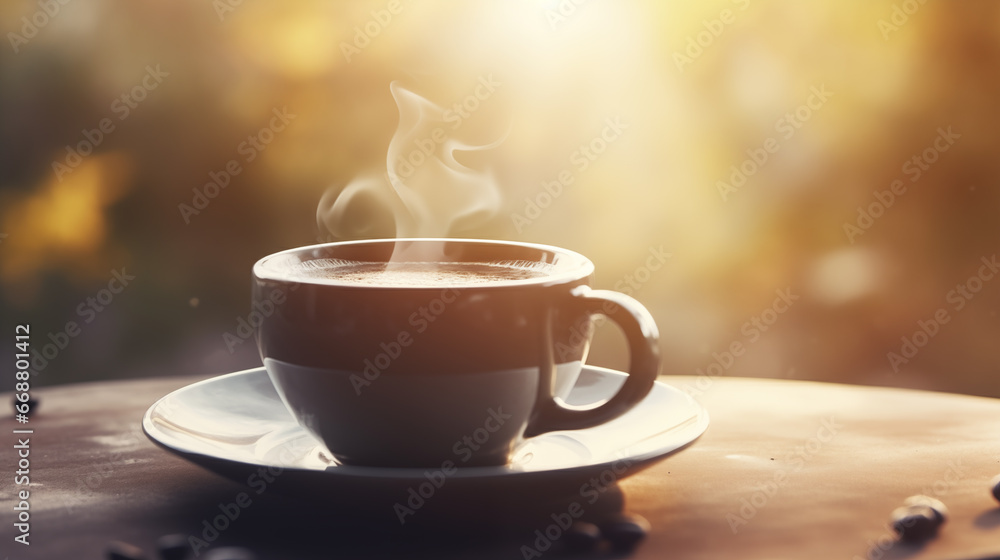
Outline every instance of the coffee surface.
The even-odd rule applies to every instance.
[[[329,279],[341,283],[363,286],[418,287],[486,285],[542,277],[550,273],[551,265],[545,263],[522,261],[484,262],[407,262],[395,263],[347,261],[335,259],[318,259],[301,263],[291,271],[292,277]]]

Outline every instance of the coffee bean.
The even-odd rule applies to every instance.
[[[897,508],[892,512],[891,523],[894,530],[899,536],[901,540],[911,542],[918,542],[926,540],[934,536],[937,532],[940,524],[937,520],[937,514],[931,507],[924,505],[910,505]]]
[[[947,521],[949,514],[948,509],[943,502],[935,498],[925,495],[915,495],[907,498],[903,503],[904,506],[921,505],[929,507],[934,511],[936,519],[939,525]]]
[[[112,541],[108,543],[107,554],[108,560],[145,560],[144,552],[139,548],[131,544],[119,541]]]
[[[19,413],[21,412],[17,409],[18,405],[25,404],[27,405],[28,414],[30,414],[37,410],[39,402],[36,398],[30,397],[27,401],[23,403],[15,398],[11,401],[15,409],[15,413]]]
[[[990,483],[991,491],[992,494],[996,500],[1000,501],[1000,475],[998,475],[992,479]]]
[[[646,535],[650,529],[650,524],[643,516],[632,514],[615,514],[605,519],[599,524],[603,537],[609,540],[616,551],[628,551],[633,549]]]
[[[256,560],[256,555],[249,549],[238,547],[223,547],[211,550],[205,555],[205,560]]]
[[[188,543],[187,538],[182,534],[169,534],[161,537],[157,540],[156,547],[161,560],[183,560],[187,558],[191,552],[191,548]]]
[[[562,537],[568,551],[576,553],[590,552],[595,549],[601,540],[601,531],[595,524],[583,521],[575,521]]]

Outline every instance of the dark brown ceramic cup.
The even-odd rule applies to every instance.
[[[552,431],[589,428],[618,417],[646,396],[653,384],[660,364],[657,328],[646,308],[623,293],[589,288],[594,266],[584,255],[555,247],[515,242],[447,239],[403,239],[342,242],[291,249],[262,258],[253,268],[253,299],[262,319],[256,335],[260,353],[272,382],[293,416],[343,464],[398,467],[506,465],[515,446],[526,437]],[[340,262],[386,264],[397,250],[437,248],[436,263],[517,263],[539,273],[536,277],[463,285],[368,285],[344,281],[335,273],[316,277],[315,270]],[[602,404],[584,409],[561,402],[575,383],[588,351],[594,315],[605,315],[618,324],[626,334],[631,354],[629,375],[618,393]]]

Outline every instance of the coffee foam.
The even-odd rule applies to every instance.
[[[457,286],[498,284],[510,281],[537,278],[551,274],[555,267],[550,263],[533,261],[513,260],[481,262],[376,262],[326,258],[302,261],[289,269],[290,277],[306,279],[327,279],[342,283],[359,285],[403,287],[424,286]]]

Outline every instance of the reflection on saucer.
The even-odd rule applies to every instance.
[[[142,423],[147,436],[167,450],[244,484],[248,475],[263,466],[281,471],[288,486],[365,491],[369,488],[387,488],[424,481],[426,469],[349,466],[339,464],[318,441],[301,428],[283,406],[263,367],[205,380],[180,389],[160,399],[147,412]],[[546,433],[522,442],[515,450],[511,462],[506,466],[458,468],[450,485],[470,488],[505,481],[518,485],[547,484],[564,479],[582,479],[612,468],[617,473],[623,464],[628,467],[618,478],[636,473],[642,468],[679,450],[696,440],[708,426],[708,413],[688,395],[658,380],[648,396],[638,405],[619,418],[593,428]],[[578,406],[601,401],[616,393],[627,375],[608,369],[586,366],[566,402]]]

